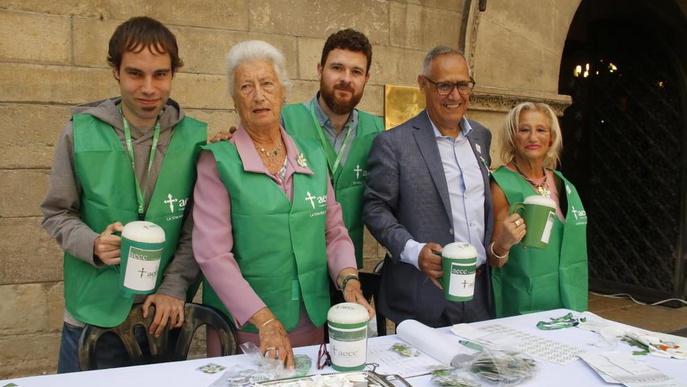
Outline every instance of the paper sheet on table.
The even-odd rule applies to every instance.
[[[503,325],[494,323],[494,324],[480,326],[482,330],[489,334],[481,337],[479,341],[489,344],[489,348],[505,349],[509,349],[525,353],[537,360],[551,362],[562,365],[566,365],[575,361],[580,353],[584,352],[583,348],[549,339],[538,335],[533,335],[526,332]]]
[[[585,353],[579,355],[605,382],[618,384],[621,383],[631,387],[684,387],[685,385],[678,382],[668,376],[653,368],[646,363],[635,358],[631,355],[619,352],[605,352],[601,353]]]
[[[408,344],[401,340],[396,338],[390,339],[382,341],[376,340],[368,340],[367,357],[367,362],[379,364],[375,371],[381,374],[394,374],[406,378],[426,374],[436,369],[446,368],[442,363],[419,351],[412,356],[406,357],[399,354],[389,349],[396,343]]]
[[[398,336],[406,342],[415,348],[437,360],[445,365],[450,365],[452,360],[458,355],[467,355],[475,352],[467,349],[458,343],[457,338],[448,332],[443,332],[427,326],[415,320],[405,320],[398,325],[396,329]]]
[[[650,346],[650,354],[665,357],[670,357],[683,360],[687,359],[687,351],[683,350],[687,347],[687,338],[682,337],[659,332],[655,332],[646,330],[636,327],[605,319],[590,312],[584,312],[579,316],[585,319],[578,326],[578,328],[598,333],[602,337],[603,341],[594,345],[601,347],[609,347],[613,345],[624,336],[630,336],[646,344],[649,342],[658,341],[669,344],[675,348],[665,349],[660,349],[655,346]]]
[[[455,335],[464,338],[468,340],[478,340],[483,338],[488,335],[488,333],[480,329],[474,327],[466,323],[461,323],[455,324],[449,330]]]

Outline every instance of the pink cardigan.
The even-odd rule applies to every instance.
[[[264,303],[243,277],[232,252],[233,242],[230,201],[230,194],[220,180],[213,154],[204,150],[200,156],[197,168],[197,180],[194,191],[194,200],[193,215],[194,227],[192,236],[194,255],[205,276],[234,318],[238,327],[244,326],[256,312],[265,307]],[[338,273],[345,268],[355,268],[356,264],[353,244],[344,225],[340,205],[335,199],[333,188],[328,180],[326,219],[326,241],[327,263],[332,280],[336,280]],[[285,193],[291,201],[293,195],[292,178],[293,172],[314,174],[309,168],[299,166],[296,161],[299,152],[292,139],[280,128],[282,139],[286,147],[287,156],[286,175],[283,181],[277,176],[270,174],[262,162],[249,135],[241,126],[234,134],[230,141],[235,144],[246,172],[263,173],[271,178]],[[269,234],[264,237],[269,240]]]

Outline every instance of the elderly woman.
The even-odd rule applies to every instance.
[[[284,84],[288,83],[282,53],[265,41],[247,41],[235,45],[226,56],[229,89],[240,117],[240,126],[229,142],[219,142],[206,146],[199,159],[195,191],[193,245],[194,254],[206,278],[204,302],[230,314],[239,328],[239,342],[251,341],[259,345],[265,356],[282,359],[289,366],[293,366],[292,346],[318,344],[324,341],[323,325],[330,305],[327,272],[342,291],[345,301],[362,304],[372,315],[373,311],[363,296],[357,274],[354,248],[343,223],[341,209],[335,199],[327,172],[327,162],[317,145],[291,139],[280,125],[280,114],[285,98]]]
[[[493,267],[492,280],[497,318],[563,307],[576,310],[586,310],[588,298],[588,284],[586,234],[587,217],[576,189],[559,171],[553,170],[558,162],[562,144],[561,132],[555,113],[547,104],[526,102],[518,105],[509,112],[506,122],[501,131],[496,151],[503,164],[493,172],[491,186],[495,218],[495,228],[489,250],[489,262]],[[556,214],[548,245],[542,249],[524,247],[519,244],[526,232],[526,222],[516,213],[509,215],[509,207],[532,195],[541,195],[551,198],[556,204]]]

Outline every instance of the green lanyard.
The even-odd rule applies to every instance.
[[[137,198],[139,219],[143,219],[146,211],[145,204],[145,196],[141,189],[140,183],[136,177],[135,158],[133,147],[130,127],[127,120],[122,113],[122,117],[127,150],[130,156],[132,169],[133,171]],[[145,177],[145,182],[149,177],[156,154],[160,131],[160,127],[159,120],[157,120],[154,129],[153,140],[150,151],[148,167]]]
[[[321,142],[324,148],[328,155],[328,160],[331,164],[331,159],[335,153],[335,149],[325,136],[322,129],[319,121],[316,116],[314,112],[315,106],[314,107],[315,100],[311,100],[310,112],[312,117],[315,123],[321,129],[317,131]],[[352,126],[348,126],[342,145],[334,161],[333,165],[330,165],[332,178],[334,177],[340,165],[343,155],[348,144],[349,137],[352,131]]]
[[[566,315],[556,318],[552,317],[549,321],[539,321],[536,325],[538,329],[543,330],[553,330],[565,328],[574,327],[580,324],[580,322],[586,322],[586,317],[577,318],[573,317],[573,313],[567,313]]]

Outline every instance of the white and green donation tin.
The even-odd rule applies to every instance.
[[[120,275],[123,292],[131,294],[146,294],[151,293],[155,290],[165,239],[165,233],[163,229],[154,223],[146,221],[134,221],[127,224],[122,231],[121,248],[121,260]]]
[[[464,302],[472,300],[474,293],[475,278],[476,272],[477,251],[472,245],[464,242],[452,242],[443,247],[442,254],[442,265],[443,271],[442,284],[445,299],[454,302]]]
[[[526,234],[520,243],[525,247],[529,247],[542,249],[547,248],[556,217],[556,204],[554,200],[540,195],[533,195],[525,198],[522,203],[516,203],[511,206],[510,213],[518,212],[524,219],[526,226]]]
[[[330,354],[333,368],[338,371],[347,371],[362,370],[366,362],[367,346],[367,327],[369,316],[366,308],[358,304],[345,302],[335,305],[330,308],[327,315],[328,325]]]

